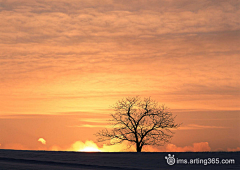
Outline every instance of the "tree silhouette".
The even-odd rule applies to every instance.
[[[164,105],[160,106],[159,107],[158,103],[150,98],[145,98],[142,100],[138,97],[129,97],[118,101],[113,107],[115,113],[111,115],[112,119],[110,121],[112,122],[113,128],[109,130],[106,128],[98,132],[96,135],[98,138],[98,142],[109,141],[108,145],[118,144],[127,141],[131,144],[136,145],[136,151],[141,153],[143,146],[148,145],[162,145],[169,141],[173,133],[170,129],[173,128],[177,128],[180,124],[175,124],[174,119],[176,119],[172,115]]]

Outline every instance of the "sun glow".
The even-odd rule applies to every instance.
[[[99,152],[103,151],[99,149],[98,145],[94,142],[90,140],[87,140],[85,143],[81,141],[79,141],[75,142],[72,146],[72,149],[71,150],[83,152]]]
[[[85,152],[100,152],[102,151],[95,147],[86,147],[83,149],[78,151]]]

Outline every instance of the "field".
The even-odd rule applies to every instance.
[[[37,170],[41,169],[62,170],[76,169],[87,170],[147,170],[184,169],[240,169],[240,152],[200,152],[196,153],[192,152],[178,153],[179,152],[171,153],[150,153],[146,152],[142,153],[125,152],[115,153],[92,153],[76,152],[42,151],[30,151],[8,150],[0,150],[0,169],[3,170],[8,169],[15,170],[13,169],[22,170]],[[169,154],[174,155],[175,161],[175,165],[168,165],[165,157]],[[218,159],[213,159],[217,162],[210,164],[208,158],[219,158],[219,162],[217,165]],[[193,165],[189,163],[184,162],[184,160],[190,161],[190,159],[195,160],[195,164]],[[224,164],[221,163],[222,159],[224,159]],[[205,159],[205,163],[210,165],[204,165],[204,161]]]

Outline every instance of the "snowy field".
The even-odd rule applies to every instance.
[[[72,152],[41,151],[29,151],[7,150],[0,150],[0,170],[10,169],[11,170],[38,170],[42,169],[47,170],[68,170],[72,169],[91,170],[154,170],[177,169],[240,169],[240,152],[216,152],[194,153],[189,152],[187,153],[139,153],[94,153]],[[234,159],[234,163],[213,165],[206,165],[197,163],[196,159],[201,160],[199,159],[206,160],[209,158],[219,158],[219,160]],[[165,157],[169,154],[174,155],[175,163],[174,165],[168,165]],[[187,164],[184,163],[184,160],[188,160],[195,159],[195,165]]]

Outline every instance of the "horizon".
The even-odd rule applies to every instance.
[[[115,0],[104,0],[100,2],[81,0],[40,1],[36,0],[7,0],[0,2],[0,134],[0,149],[31,150],[66,151],[98,150],[108,152],[133,151],[127,144],[108,146],[104,143],[97,143],[96,132],[108,126],[110,114],[114,112],[111,106],[119,100],[129,96],[151,97],[160,104],[165,104],[176,118],[176,123],[184,123],[174,133],[172,140],[163,146],[147,146],[143,148],[143,152],[195,152],[240,151],[240,84],[239,80],[240,74],[240,3],[236,0],[231,1],[203,0],[196,1],[186,0],[181,1],[161,0],[140,1],[134,0],[127,2]]]
[[[85,153],[89,154],[94,153],[139,153],[135,151],[122,151],[118,152],[108,151],[109,152],[105,151],[74,151],[58,150],[59,151],[53,150],[24,150],[8,149],[0,149],[0,150],[7,151],[25,151],[29,152],[28,151],[36,152],[40,151],[38,152],[67,152],[72,153],[70,152],[75,153]],[[238,151],[202,151],[198,152],[192,151],[176,152],[159,151],[155,152],[147,151],[138,152],[141,153],[209,153],[207,152],[211,153],[215,153],[220,152],[218,153],[224,152],[229,153],[233,152],[236,153],[240,152],[240,151],[236,150]]]

